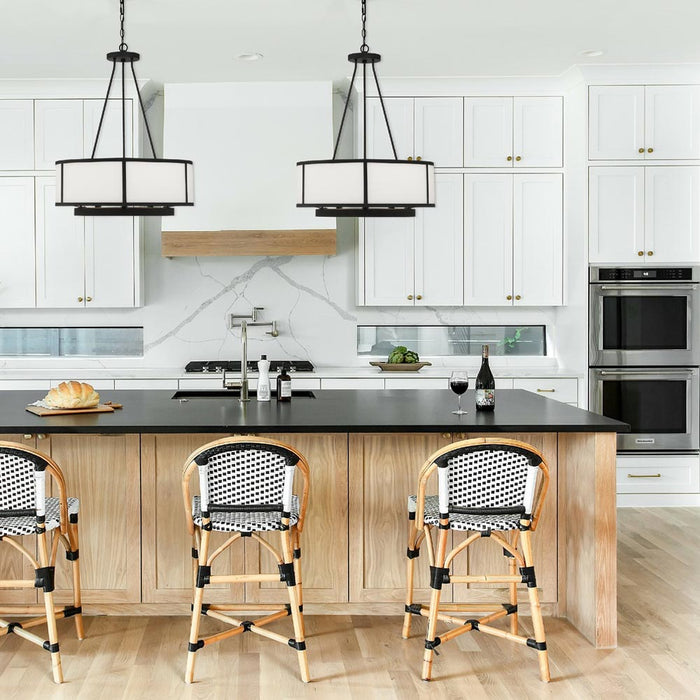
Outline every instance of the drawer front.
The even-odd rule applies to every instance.
[[[0,391],[11,390],[28,390],[47,391],[52,387],[51,380],[0,380]]]
[[[546,377],[540,378],[514,379],[514,389],[523,389],[551,399],[566,403],[577,403],[578,399],[578,380],[575,378],[556,378]]]
[[[75,380],[89,384],[98,391],[109,390],[113,390],[114,386],[115,380],[111,379],[92,379],[89,378],[85,379]],[[61,382],[70,381],[70,378],[61,378],[57,379],[51,379],[51,386],[53,387],[58,386]]]
[[[178,379],[117,379],[115,382],[115,389],[119,390],[138,389],[171,390],[178,390]]]
[[[330,378],[321,380],[321,389],[335,389],[380,390],[384,389],[384,379],[380,377],[375,378]]]
[[[290,373],[292,381],[292,386],[293,390],[319,390],[321,387],[321,379],[309,377],[301,376],[294,373]],[[276,374],[271,374],[270,377],[271,385],[274,390],[276,387]]]
[[[700,456],[675,456],[669,455],[628,457],[623,455],[618,457],[617,464],[617,493],[695,493],[700,491]]]
[[[448,390],[448,378],[425,378],[395,377],[393,378],[386,378],[384,381],[386,389],[443,389]]]

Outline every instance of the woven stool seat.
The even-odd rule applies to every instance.
[[[214,512],[210,513],[212,530],[226,532],[282,531],[282,510],[271,512],[250,511],[238,512]],[[192,516],[194,523],[197,527],[202,527],[201,504],[200,496],[194,496],[192,500]],[[299,504],[298,497],[292,496],[292,509],[290,513],[289,525],[297,525],[299,517]]]
[[[480,532],[493,531],[509,531],[518,529],[522,515],[518,514],[496,515],[460,514],[450,512],[449,526],[451,530],[462,531],[476,531]],[[427,496],[425,500],[424,513],[424,523],[433,526],[438,526],[440,521],[439,504],[438,496]],[[408,501],[408,513],[416,513],[417,499],[416,495],[410,495]]]
[[[11,517],[0,517],[0,536],[22,536],[36,533],[36,517],[32,515],[27,516]],[[58,528],[60,523],[60,503],[58,498],[46,498],[45,527],[47,531]],[[68,515],[77,515],[79,511],[79,501],[77,498],[67,497]]]

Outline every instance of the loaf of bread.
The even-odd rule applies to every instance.
[[[52,388],[44,398],[44,402],[51,407],[56,408],[68,409],[79,408],[91,408],[97,406],[100,398],[99,395],[90,384],[73,381],[59,383],[58,387]]]

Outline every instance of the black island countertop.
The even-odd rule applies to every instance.
[[[269,432],[479,432],[483,433],[542,432],[629,432],[629,425],[522,390],[501,390],[497,392],[497,404],[494,413],[476,412],[474,391],[467,392],[461,400],[468,414],[459,416],[450,412],[456,408],[456,396],[447,390],[321,390],[312,392],[315,398],[296,397],[288,403],[250,401],[241,404],[236,397],[173,399],[174,391],[152,390],[105,391],[101,399],[123,404],[123,408],[111,413],[85,414],[39,417],[25,410],[26,405],[40,398],[35,391],[0,391],[0,433],[128,433]]]

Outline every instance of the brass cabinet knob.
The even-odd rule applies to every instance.
[[[417,301],[418,300],[422,300],[423,296],[419,294],[419,295],[416,296]]]
[[[46,439],[47,435],[45,434],[37,434],[37,438],[40,440]]]
[[[510,155],[508,156],[507,157],[507,161],[510,161],[508,162],[512,161],[512,156]]]
[[[407,297],[408,300],[413,300],[413,295],[409,294]]]
[[[507,295],[507,300],[512,300],[512,295]]]
[[[84,301],[83,297],[78,297],[77,300],[78,302],[82,303]]]
[[[651,153],[655,150],[652,148],[648,148],[647,151],[649,153]]]
[[[653,256],[653,251],[648,251],[647,254],[647,256]]]
[[[516,156],[515,160],[517,161],[521,161],[522,160],[521,156]]]
[[[450,437],[450,433],[443,433],[442,432],[441,437],[445,439],[449,439]]]
[[[417,158],[416,156],[416,161],[421,161],[422,159],[421,155],[420,157],[419,155]]]
[[[644,251],[639,250],[637,254],[639,255],[637,256],[642,256],[644,255]]]
[[[644,153],[644,150],[646,150],[642,147],[641,146],[638,150],[639,154]]]
[[[410,161],[414,160],[413,159],[413,157],[412,156],[408,156],[407,160]]]
[[[88,296],[86,299],[87,302],[91,302],[93,300],[92,297]]]
[[[515,298],[515,300],[521,300],[521,296],[520,295],[516,295]]]
[[[24,434],[23,437],[23,439],[28,440],[33,438],[33,435],[31,434]]]

